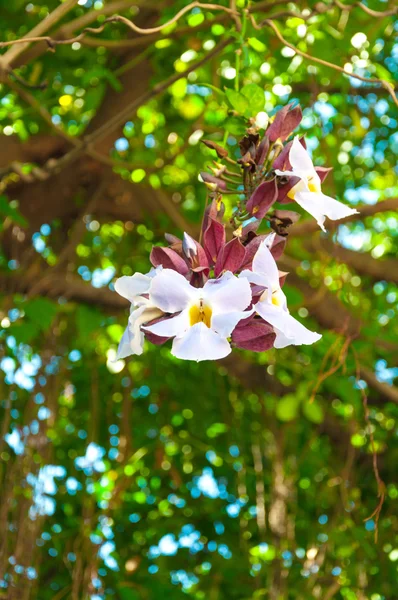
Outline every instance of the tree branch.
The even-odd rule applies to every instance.
[[[46,42],[49,48],[53,49],[58,45],[69,45],[83,40],[87,33],[91,33],[96,35],[102,33],[105,27],[108,23],[121,22],[135,32],[141,35],[149,35],[161,32],[162,30],[175,23],[186,13],[195,8],[199,8],[225,12],[235,17],[239,16],[239,13],[227,7],[220,5],[194,2],[182,8],[171,20],[159,26],[150,28],[142,28],[138,26],[133,22],[125,17],[120,15],[116,15],[106,18],[101,26],[97,28],[87,27],[79,34],[69,39],[59,39],[48,36],[33,35],[18,39],[0,42],[0,48],[18,45],[22,45],[22,50],[19,49],[14,51],[15,57],[25,49],[27,44],[35,42]],[[4,66],[10,64],[10,60],[6,60]],[[76,3],[79,0],[70,0],[70,2]],[[3,56],[5,60],[10,51]],[[33,29],[32,33],[37,31]]]
[[[389,258],[383,259],[374,259],[368,252],[357,252],[343,247],[327,240],[321,239],[321,246],[328,254],[336,258],[339,262],[343,262],[355,270],[358,274],[367,276],[377,281],[389,281],[398,284],[398,260]]]
[[[376,84],[381,86],[388,91],[397,107],[398,105],[398,99],[396,95],[394,86],[389,82],[383,79],[364,77],[355,73],[351,73],[345,70],[344,68],[314,56],[302,51],[294,45],[289,42],[283,37],[275,23],[270,19],[265,19],[262,23],[257,24],[253,16],[251,16],[251,21],[254,28],[258,30],[262,29],[264,25],[270,27],[274,32],[277,38],[286,46],[292,49],[299,55],[306,59],[316,63],[335,70],[349,77],[351,77],[363,82]]]
[[[360,375],[363,380],[365,380],[368,385],[389,401],[398,404],[398,388],[379,381],[375,375],[374,372],[367,368],[360,365]]]
[[[0,43],[0,47],[12,46],[15,42],[18,46],[11,48],[4,55],[0,57],[0,67],[6,70],[12,63],[28,46],[31,41],[40,36],[66,15],[78,2],[78,0],[67,0],[61,4],[44,19],[39,23],[25,36],[20,40],[15,40],[11,42],[4,42]]]

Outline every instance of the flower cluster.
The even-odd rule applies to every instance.
[[[283,210],[270,210],[275,203],[295,202],[315,218],[323,230],[326,217],[336,220],[357,212],[321,192],[321,184],[330,169],[314,166],[302,138],[286,141],[301,120],[301,108],[289,105],[278,112],[261,139],[258,130],[251,124],[240,144],[240,157],[234,162],[225,149],[211,141],[204,142],[216,152],[221,162],[214,162],[213,174],[201,173],[202,178],[210,190],[212,200],[204,215],[199,243],[185,232],[182,240],[167,233],[168,247],[153,246],[150,258],[153,267],[149,273],[122,277],[116,281],[115,290],[132,303],[127,327],[119,346],[118,359],[143,352],[144,338],[157,345],[172,339],[172,354],[178,358],[197,361],[221,359],[231,353],[231,346],[261,352],[269,349],[316,342],[321,336],[305,327],[290,314],[282,287],[287,274],[278,270],[276,261],[283,253],[289,226],[300,217],[296,212]],[[236,194],[239,200],[230,220],[231,239],[227,242],[227,229],[223,221],[225,209],[222,197],[227,192]],[[262,220],[268,220],[272,232],[257,234]],[[243,177],[234,190],[227,187],[234,177]],[[226,164],[235,163],[242,173],[228,170]]]

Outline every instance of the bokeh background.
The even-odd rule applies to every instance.
[[[0,598],[11,600],[150,600],[190,598],[200,600],[298,599],[393,600],[398,597],[397,441],[398,391],[393,382],[398,376],[397,304],[398,106],[388,88],[398,79],[397,11],[395,1],[339,2],[215,2],[210,9],[196,5],[162,31],[143,36],[122,23],[104,23],[105,18],[118,13],[146,29],[169,21],[187,2],[157,0],[1,1],[1,41],[46,35],[65,44],[27,43],[2,48],[0,98],[0,241],[1,396],[0,401]],[[263,120],[290,101],[300,102],[305,116],[300,127],[317,164],[335,167],[324,186],[326,193],[362,210],[358,218],[321,233],[306,215],[292,229],[280,268],[290,272],[285,288],[292,313],[324,336],[316,345],[257,354],[237,351],[220,363],[193,364],[172,358],[168,347],[147,346],[144,356],[115,362],[116,349],[127,320],[128,308],[112,289],[115,277],[148,271],[151,245],[163,242],[163,232],[197,234],[207,193],[197,176],[215,157],[200,139],[225,143],[233,157],[239,157],[237,141],[245,129],[244,120],[232,114],[223,90],[235,88],[238,74],[241,85],[255,82],[265,98],[251,98],[243,108]],[[250,13],[258,23],[271,18],[284,42],[267,23],[257,31],[248,17],[245,32],[222,6]],[[346,72],[386,82],[363,82],[312,60],[311,56],[344,68]],[[71,42],[86,26],[100,29]]]

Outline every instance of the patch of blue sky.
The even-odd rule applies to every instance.
[[[220,489],[216,479],[213,474],[213,469],[207,467],[202,470],[202,475],[193,479],[194,487],[191,492],[197,491],[207,497],[212,498],[218,498],[220,495]]]
[[[337,110],[330,104],[326,102],[317,101],[314,105],[314,109],[316,113],[320,116],[323,122],[326,123],[337,114]]]
[[[119,152],[123,152],[128,150],[129,146],[129,142],[127,138],[123,137],[116,139],[114,146],[115,145],[116,150]]]
[[[82,485],[81,484],[76,478],[72,477],[68,477],[65,483],[67,492],[71,495],[75,495],[77,491],[82,489]]]
[[[375,372],[377,379],[381,382],[389,384],[389,385],[393,385],[394,379],[398,377],[398,367],[388,367],[387,360],[381,359],[376,362],[375,367]]]
[[[66,470],[64,467],[57,465],[46,465],[40,469],[37,476],[31,473],[27,477],[27,481],[33,490],[33,503],[28,514],[33,518],[46,515],[50,516],[54,514],[56,506],[56,502],[51,496],[56,494],[57,490],[57,486],[55,482],[55,478],[62,478],[66,476]]]
[[[105,465],[102,459],[105,454],[105,449],[96,444],[91,442],[87,447],[85,456],[75,458],[75,465],[77,469],[84,470],[85,474],[88,475],[92,474],[94,471],[99,472],[105,472]]]
[[[367,186],[364,185],[356,188],[350,188],[345,191],[344,196],[346,200],[353,204],[363,203],[371,205],[376,204],[380,197],[380,191],[378,190],[371,189]],[[375,152],[373,147],[372,154]]]
[[[211,89],[206,86],[195,84],[188,84],[187,87],[187,93],[190,94],[196,94],[205,97],[210,95],[213,93]]]
[[[372,232],[369,230],[359,229],[354,231],[350,231],[349,227],[345,225],[341,225],[338,229],[337,236],[337,240],[339,244],[348,249],[356,251],[360,251],[365,247],[370,245],[372,236]]]
[[[177,571],[173,571],[170,573],[171,581],[174,585],[180,584],[184,590],[189,590],[200,581],[193,573],[189,573],[183,570],[179,570]]]
[[[116,271],[114,267],[107,267],[104,269],[96,268],[92,273],[91,284],[92,282],[93,287],[98,288],[108,285],[114,276]]]
[[[18,429],[14,428],[12,432],[5,435],[4,438],[6,442],[13,451],[18,455],[22,455],[24,451],[25,447],[21,434]]]
[[[98,552],[99,557],[103,560],[106,566],[113,571],[118,571],[119,567],[117,561],[112,555],[115,550],[115,546],[114,542],[106,541],[100,548]]]

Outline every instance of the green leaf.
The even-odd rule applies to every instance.
[[[303,413],[308,420],[316,424],[321,424],[324,420],[324,412],[323,408],[319,403],[315,401],[311,402],[308,400],[302,404]]]
[[[0,214],[10,218],[13,222],[23,227],[27,227],[28,223],[24,217],[19,212],[16,207],[14,207],[12,202],[10,202],[6,196],[2,195],[0,198]]]
[[[394,84],[394,80],[391,72],[384,67],[384,66],[379,63],[378,64],[374,64],[375,70],[377,77],[386,81],[390,83]]]
[[[187,79],[185,78],[181,78],[181,79],[176,81],[175,83],[170,86],[169,90],[172,95],[176,98],[182,98],[186,95],[187,89]]]
[[[237,117],[229,117],[225,122],[225,128],[230,134],[235,135],[244,135],[244,134],[246,130],[245,124],[241,118]]]
[[[111,70],[101,66],[97,66],[87,72],[86,72],[82,79],[82,84],[84,87],[88,87],[93,84],[93,80],[107,81],[115,91],[119,92],[122,91],[123,87],[120,82]]]
[[[238,92],[234,90],[230,89],[226,89],[225,93],[228,100],[231,106],[234,110],[240,114],[244,115],[249,108],[249,103],[247,98]]]
[[[78,307],[76,314],[76,323],[78,331],[78,335],[85,341],[94,331],[98,331],[101,327],[104,317],[100,311],[96,309],[83,304]]]
[[[9,334],[13,336],[18,344],[29,344],[36,336],[39,333],[40,329],[36,323],[30,322],[25,322],[17,325],[13,325],[9,330]]]
[[[223,423],[214,423],[207,429],[206,434],[208,437],[213,438],[217,437],[221,434],[226,432],[228,429],[227,425]]]
[[[24,305],[24,311],[27,318],[36,325],[38,329],[45,331],[49,328],[57,311],[57,305],[52,301],[46,298],[35,298]]]
[[[293,287],[288,284],[285,284],[283,288],[285,294],[287,298],[287,302],[290,310],[292,306],[302,304],[304,300],[304,296],[297,288]]]
[[[277,403],[276,408],[276,415],[278,419],[284,422],[288,422],[294,420],[298,415],[300,400],[298,396],[294,394],[287,394]]]
[[[265,44],[261,41],[255,37],[252,37],[248,39],[248,43],[255,51],[260,52],[265,52],[267,48]]]
[[[250,116],[255,116],[259,112],[264,111],[265,102],[265,98],[263,89],[255,83],[251,83],[244,86],[241,91],[241,94],[248,100],[250,109]]]

